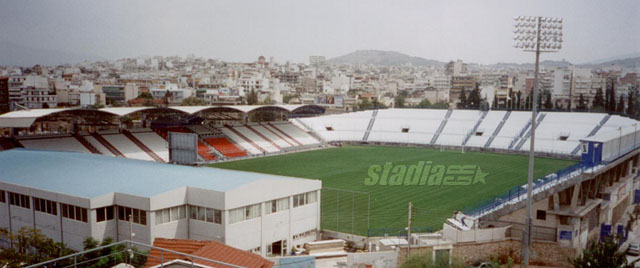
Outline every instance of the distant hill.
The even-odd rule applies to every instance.
[[[602,68],[604,67],[614,65],[622,67],[626,69],[640,69],[640,56],[638,57],[619,59],[609,61],[593,64],[583,64],[579,66],[589,68],[596,69]]]
[[[328,61],[334,64],[365,64],[389,66],[394,65],[401,65],[409,63],[421,66],[444,66],[444,62],[406,55],[398,52],[392,51],[368,50],[359,50],[354,52],[341,56],[330,59]]]
[[[534,68],[535,64],[536,63],[524,63],[520,64],[516,63],[495,63],[497,64],[485,65],[485,67],[498,68]],[[564,61],[558,61],[546,60],[540,62],[540,66],[553,67],[567,67],[571,65],[571,63],[567,61],[563,60]]]
[[[101,60],[101,58],[93,56],[57,50],[41,49],[17,44],[7,41],[0,41],[0,65],[7,66],[20,66],[25,67],[32,66],[37,64],[49,66],[56,65],[60,65],[70,63],[77,63],[85,61],[90,61]]]

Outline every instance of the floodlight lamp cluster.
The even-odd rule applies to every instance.
[[[515,20],[514,39],[516,42],[514,47],[529,51],[536,51],[538,48],[540,52],[554,52],[559,50],[562,48],[563,34],[563,19],[558,18],[523,16],[518,16],[514,18]]]

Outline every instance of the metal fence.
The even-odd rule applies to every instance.
[[[376,237],[399,236],[407,236],[407,229],[400,227],[389,227],[385,228],[369,228],[367,231],[367,237]],[[431,227],[425,226],[423,227],[411,227],[411,233],[432,233],[435,229]]]
[[[478,205],[463,210],[465,214],[478,217],[495,210],[506,204],[519,202],[526,199],[527,188],[526,190],[526,184],[521,186],[517,186],[509,190],[501,196],[497,196]],[[582,163],[578,163],[548,175],[534,180],[532,190],[534,194],[539,191],[571,178],[581,173],[583,168]]]
[[[330,188],[322,188],[321,195],[322,202],[321,203],[321,221],[322,229],[345,233],[361,235],[365,235],[370,226],[370,207],[371,201],[369,193],[349,190]]]

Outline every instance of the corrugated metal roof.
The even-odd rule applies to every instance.
[[[154,242],[154,246],[204,258],[218,261],[234,265],[250,268],[271,268],[274,263],[256,254],[231,247],[215,241],[203,241],[179,239],[172,239],[156,238]],[[153,248],[149,253],[145,267],[151,267],[160,264],[161,250]],[[162,255],[163,262],[167,262],[174,259],[182,259],[186,260],[185,256],[164,251]],[[194,262],[210,266],[222,268],[232,268],[225,265],[208,262],[201,260],[194,260]]]
[[[223,192],[260,180],[286,180],[297,181],[302,179],[289,177],[204,167],[192,167],[121,158],[91,154],[71,152],[30,150],[26,149],[13,149],[0,152],[0,181],[49,191],[87,198],[91,198],[114,192],[125,193],[138,196],[149,197],[175,189],[187,186]]]

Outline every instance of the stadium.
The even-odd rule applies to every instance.
[[[264,234],[282,228],[276,224],[261,228],[260,241],[255,243],[232,242],[232,246],[272,256],[276,245],[284,253],[297,245],[322,237],[344,238],[363,245],[384,237],[407,237],[407,226],[411,220],[410,244],[429,245],[429,233],[438,232],[438,238],[453,244],[467,242],[480,243],[522,238],[528,161],[526,156],[531,138],[531,112],[519,111],[438,110],[432,109],[382,109],[327,115],[323,107],[315,105],[267,105],[263,106],[187,106],[160,108],[38,109],[11,112],[0,116],[0,128],[5,129],[0,147],[5,150],[21,147],[18,151],[62,151],[100,155],[93,161],[108,162],[110,157],[159,162],[153,165],[185,164],[204,169],[211,167],[246,172],[252,177],[270,176],[300,178],[277,195],[258,194],[263,186],[253,184],[250,191],[259,196],[250,202],[218,207],[214,198],[208,207],[223,210],[222,222],[229,224],[230,211],[239,206],[261,205],[253,221],[261,222],[270,200],[288,197],[290,210],[317,198],[320,208],[300,214],[317,214],[305,227],[267,238]],[[621,116],[598,113],[542,112],[536,115],[534,209],[534,239],[551,243],[559,248],[574,250],[585,248],[589,239],[612,233],[624,233],[625,211],[638,201],[636,176],[638,164],[636,140],[637,121]],[[14,171],[16,178],[0,178],[7,202],[14,204],[13,193],[38,199],[36,190],[65,191],[23,184],[18,175],[37,171],[22,169]],[[134,205],[135,201],[113,201],[107,205],[135,207],[153,220],[159,211],[179,205],[196,205],[193,200],[178,197],[176,202],[153,205]],[[152,242],[153,237],[210,239],[228,242],[223,238],[208,235],[198,236],[185,231],[155,233],[152,229],[143,242]],[[182,187],[199,187],[186,176],[175,176],[171,192]],[[133,193],[113,188],[100,194],[139,195],[147,199],[165,192]],[[91,201],[83,204],[89,211],[89,221],[96,219],[98,206]],[[100,181],[109,179],[107,173],[88,179]],[[130,182],[140,188],[150,180],[136,180]],[[304,178],[322,183],[305,187]],[[15,217],[8,217],[3,227],[14,224]],[[106,234],[92,230],[88,233],[97,238]],[[317,192],[313,196],[297,197],[308,192]],[[1,212],[12,210],[8,204]]]

